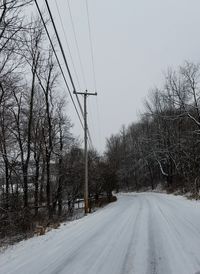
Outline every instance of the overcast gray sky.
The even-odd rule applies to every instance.
[[[127,125],[137,120],[139,111],[143,109],[143,101],[150,89],[157,85],[161,85],[164,71],[170,66],[175,68],[186,60],[197,62],[200,60],[200,0],[195,0],[88,0],[92,35],[94,51],[95,71],[96,76],[98,99],[91,97],[88,99],[89,103],[89,125],[94,145],[98,150],[103,151],[105,143],[105,138],[110,136],[113,133],[117,133],[123,124]],[[86,8],[86,0],[69,0],[75,27],[88,90],[92,92],[94,89],[88,31]],[[63,22],[80,83],[81,91],[86,88],[83,81],[80,66],[73,35],[69,12],[67,5],[67,0],[57,0]],[[72,66],[56,8],[55,4],[55,0],[49,0],[69,61],[75,80],[76,78]],[[74,125],[73,132],[77,135],[83,136],[82,130],[76,116],[71,104],[69,101],[69,109],[71,118]],[[99,106],[99,115],[96,107]]]

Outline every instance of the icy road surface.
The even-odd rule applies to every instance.
[[[142,193],[140,194],[124,194],[118,196],[118,201],[93,214],[71,223],[64,225],[59,229],[51,232],[44,236],[36,237],[26,241],[22,242],[11,248],[7,249],[5,253],[0,254],[0,273],[27,274],[38,274],[42,273],[49,274],[53,273],[74,274],[126,274],[130,273],[141,274],[200,274],[200,202],[189,201],[184,198],[170,195],[149,193]]]

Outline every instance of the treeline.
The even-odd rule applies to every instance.
[[[84,179],[84,154],[79,141],[71,133],[72,124],[68,115],[65,97],[60,85],[61,79],[55,58],[40,18],[33,14],[27,17],[32,1],[19,0],[5,1],[0,3],[0,237],[23,231],[31,230],[36,222],[44,220],[52,221],[56,218],[65,218],[67,214],[73,214],[74,205],[77,199],[83,199]],[[106,163],[93,149],[89,154],[89,182],[90,196],[98,200],[100,194],[105,193],[110,197],[112,189],[107,182],[109,175]]]
[[[182,192],[190,192],[196,195],[199,195],[200,179],[200,65],[187,62],[176,70],[170,69],[166,74],[162,88],[156,88],[152,90],[150,95],[145,104],[145,111],[141,116],[139,121],[130,125],[126,128],[122,127],[121,131],[116,135],[111,136],[107,141],[106,153],[110,163],[112,163],[112,169],[115,179],[116,189],[138,190],[147,187],[153,189],[160,184],[169,191],[178,190]]]

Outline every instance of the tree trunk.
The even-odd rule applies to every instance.
[[[52,217],[52,213],[51,200],[51,189],[50,174],[50,157],[48,156],[46,160],[46,178],[47,176],[46,180],[47,178],[46,185],[46,191],[47,205],[49,217],[50,218]]]
[[[39,189],[39,161],[36,161],[36,165],[35,176],[35,187],[34,198],[35,202],[34,200],[35,210],[35,216],[37,216],[38,212],[38,203],[39,199],[38,195]]]

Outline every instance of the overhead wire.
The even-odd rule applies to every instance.
[[[34,0],[39,14],[43,24],[48,38],[53,51],[59,67],[64,80],[66,86],[72,102],[76,112],[78,116],[78,118],[81,124],[82,128],[84,128],[84,126],[79,113],[73,97],[68,84],[63,70],[57,54],[53,43],[50,35],[45,22],[41,11],[39,6],[37,0]]]
[[[57,1],[57,0],[55,2],[57,11],[59,16],[59,18],[61,25],[64,36],[67,46],[69,53],[73,68],[76,78],[79,88],[80,89],[81,89],[78,74],[76,70],[72,55],[69,44],[66,32],[64,26],[60,11]],[[71,21],[72,26],[73,30],[74,37],[76,42],[76,46],[79,58],[79,63],[81,68],[82,74],[82,78],[83,76],[85,86],[86,86],[86,82],[84,73],[79,49],[78,42],[77,38],[74,24],[71,10],[69,6],[69,10]],[[88,132],[88,134],[88,135],[91,141],[91,137],[90,132]],[[94,131],[93,122],[92,124],[91,122],[93,131]],[[89,111],[90,111],[90,107],[88,102]],[[69,5],[69,1],[68,4]],[[93,142],[89,142],[91,143]],[[91,119],[92,121],[92,118]]]
[[[73,90],[74,93],[76,97],[81,113],[84,118],[84,114],[83,109],[77,94],[76,92],[77,92],[72,76],[67,60],[64,50],[62,45],[61,40],[58,33],[52,13],[49,5],[48,0],[45,0],[46,6],[52,23],[56,36],[61,52],[64,60],[70,80]],[[88,127],[88,134],[89,140],[91,144],[92,148],[93,146],[91,136]]]
[[[99,140],[100,146],[102,149],[102,140],[101,125],[102,125],[100,117],[99,105],[99,101],[98,100],[100,99],[96,98],[96,103],[97,111],[98,123],[99,127],[98,125],[99,135]]]
[[[95,134],[95,130],[94,125],[93,115],[88,115],[88,119],[91,126],[91,130],[93,133],[94,134]],[[88,112],[89,114],[92,113],[91,107],[90,100],[88,100]]]
[[[59,7],[57,1],[58,0],[55,0],[56,7],[58,14],[62,29],[64,36],[66,42],[70,57],[73,68],[76,78],[79,88],[80,90],[80,83],[77,71],[76,70],[72,55],[70,48],[69,42],[67,36],[64,26],[62,18]]]
[[[94,84],[95,92],[97,91],[96,88],[96,77],[95,72],[94,57],[94,52],[93,48],[92,35],[91,30],[90,19],[89,8],[88,4],[88,0],[86,0],[86,4],[87,18],[88,26],[89,34],[90,46],[91,56],[92,64],[93,76]]]
[[[61,41],[60,37],[58,33],[52,13],[49,5],[48,0],[45,0],[46,5],[51,21],[53,25],[54,30],[56,35],[59,46],[61,50],[62,55],[65,63],[70,80],[71,84],[73,88],[73,92],[76,92],[76,90],[74,82],[72,76],[67,60],[63,47]],[[78,97],[77,95],[77,100],[79,104],[79,106],[82,111],[81,111],[83,115],[83,110]]]
[[[95,70],[94,53],[93,43],[92,36],[91,26],[90,19],[90,14],[89,9],[88,0],[84,0],[86,1],[86,5],[87,21],[88,25],[89,39],[90,45],[91,59],[92,63],[93,79],[95,92],[97,92],[97,86]],[[101,124],[100,117],[99,106],[98,99],[96,96],[96,100],[97,112],[98,120],[99,128],[98,126],[99,132],[99,138],[100,144],[102,147],[101,140]]]
[[[86,90],[87,84],[86,79],[83,67],[82,59],[81,58],[80,49],[78,44],[77,33],[76,35],[76,30],[73,18],[72,11],[71,9],[69,0],[67,0],[67,4],[70,17],[71,25],[72,25],[72,29],[74,37],[74,39],[76,47],[77,54],[79,61],[79,63],[81,71],[83,83],[85,87]],[[93,147],[91,135],[89,129],[88,130],[88,136],[90,141],[90,145],[92,149]],[[89,103],[88,106],[90,108]],[[90,109],[88,110],[90,111]],[[93,123],[91,124],[93,125]],[[93,128],[93,126],[91,127]],[[94,132],[94,129],[93,130]]]
[[[86,79],[83,67],[82,59],[81,58],[80,51],[78,43],[78,39],[77,38],[75,26],[73,18],[71,9],[69,0],[67,0],[67,2],[70,18],[73,32],[76,48],[78,56],[81,72],[83,80],[84,86],[85,84],[85,90],[87,86],[87,84]]]

